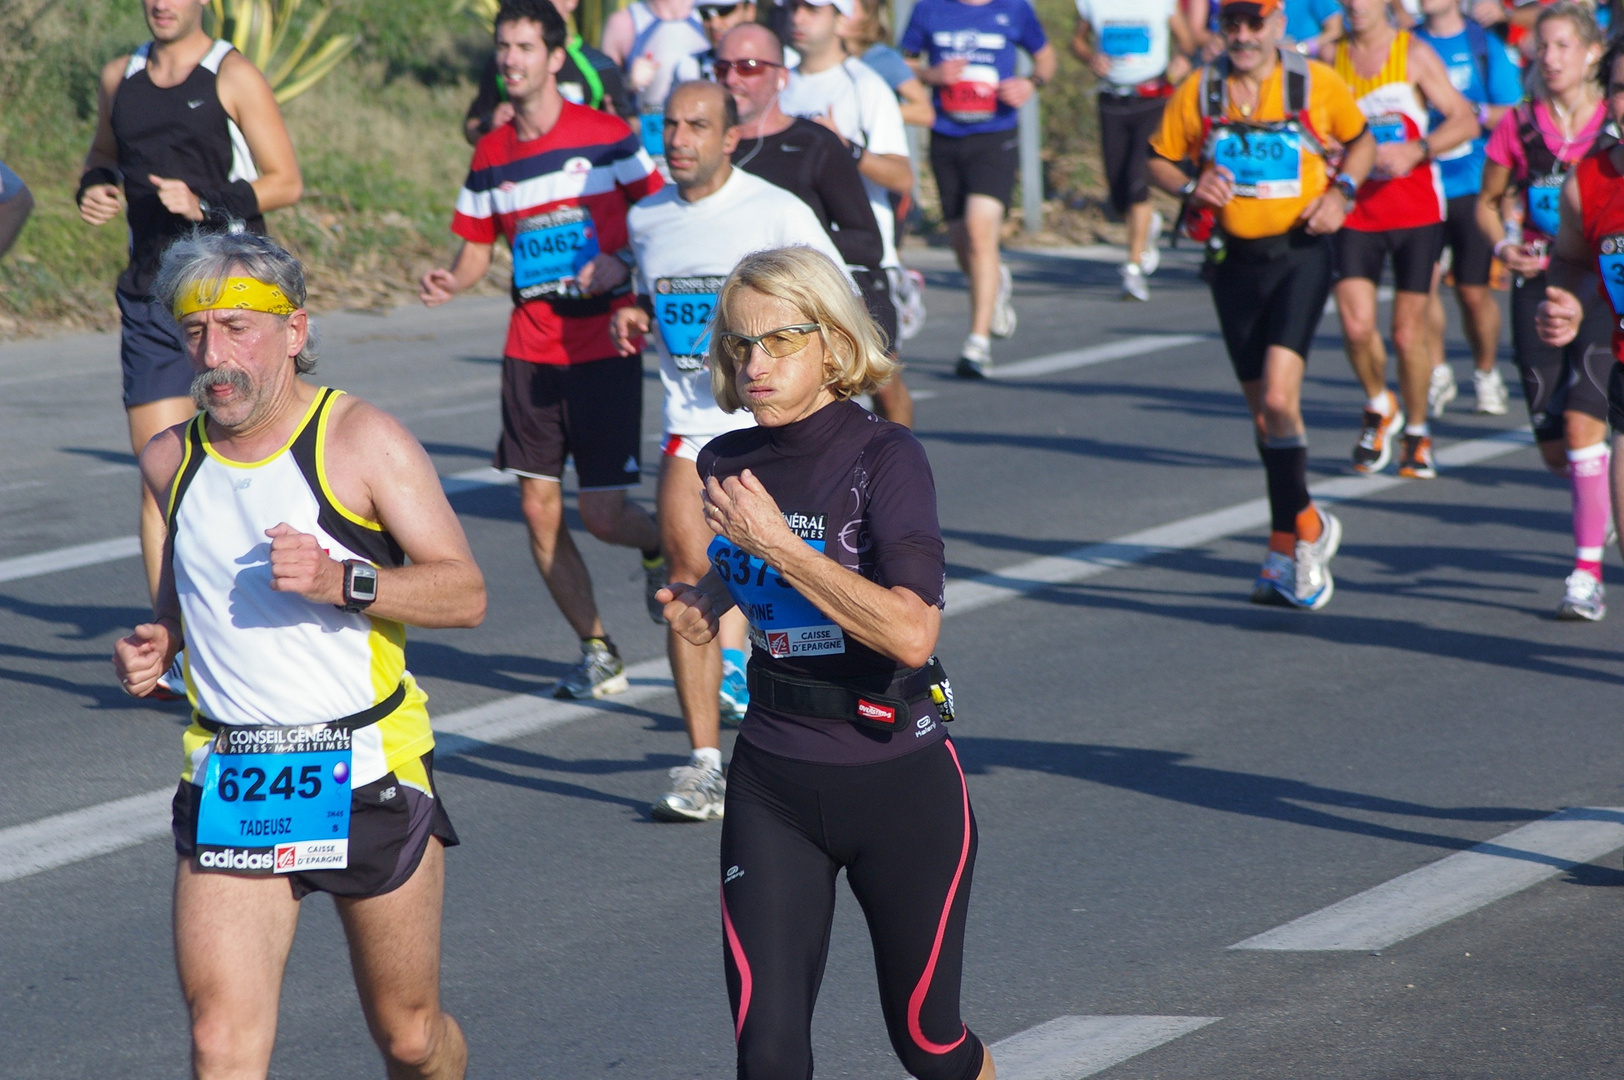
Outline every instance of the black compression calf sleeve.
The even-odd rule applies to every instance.
[[[1272,531],[1296,533],[1296,516],[1311,503],[1306,477],[1307,448],[1305,436],[1285,438],[1272,438],[1258,445],[1259,453],[1266,471],[1268,497],[1270,503]]]

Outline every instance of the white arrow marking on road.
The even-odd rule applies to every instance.
[[[1267,500],[1259,499],[1057,555],[1039,558],[971,579],[948,583],[945,615],[954,616],[1035,592],[1051,585],[1078,581],[1267,524]],[[0,883],[155,839],[168,833],[167,804],[172,788],[130,798],[152,800],[152,817],[135,811],[94,819],[98,828],[87,831],[84,816],[114,805],[147,806],[129,799],[57,815],[0,831]],[[610,700],[587,703],[557,701],[538,695],[517,695],[442,716],[436,725],[442,754],[464,753],[476,744],[513,740],[586,717],[638,705],[670,690],[669,663],[661,656],[626,669],[634,687]],[[1532,444],[1525,431],[1507,431],[1441,449],[1435,457],[1440,468],[1458,467],[1490,460]],[[1384,476],[1341,477],[1312,487],[1315,497],[1328,504],[1362,498],[1411,482],[1400,477]],[[491,476],[500,484],[506,475],[482,468],[446,478],[471,480]]]
[[[1067,1014],[991,1045],[998,1074],[1004,1080],[1080,1080],[1218,1021],[1219,1017],[1149,1016],[1081,1016]]]
[[[1624,846],[1624,808],[1571,808],[1432,863],[1292,922],[1232,945],[1231,949],[1290,951],[1361,951],[1381,949],[1473,911]]]

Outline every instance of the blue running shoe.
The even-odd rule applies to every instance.
[[[1252,589],[1250,599],[1252,603],[1270,606],[1297,606],[1295,582],[1295,564],[1292,558],[1271,550],[1267,554]]]
[[[749,702],[749,691],[745,671],[741,665],[737,664],[730,659],[724,658],[723,675],[719,696],[720,711],[723,721],[735,724],[741,722],[747,710]]]

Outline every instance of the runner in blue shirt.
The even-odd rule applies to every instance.
[[[1301,55],[1318,57],[1320,46],[1331,44],[1342,36],[1342,12],[1339,0],[1285,0],[1284,8],[1286,15],[1286,36]]]
[[[1448,252],[1465,335],[1474,357],[1475,412],[1501,416],[1507,412],[1507,390],[1495,364],[1502,314],[1489,286],[1493,249],[1477,222],[1476,205],[1484,168],[1486,133],[1437,158],[1447,204],[1444,246]],[[1499,38],[1462,16],[1458,0],[1420,0],[1425,23],[1416,33],[1442,58],[1453,85],[1476,107],[1483,132],[1490,132],[1505,111],[1522,100],[1521,72]],[[1436,280],[1428,305],[1427,325],[1435,361],[1428,403],[1435,418],[1456,395],[1455,378],[1444,357],[1445,314]]]
[[[935,89],[936,114],[929,156],[959,265],[968,278],[971,304],[971,330],[962,347],[957,373],[964,378],[985,378],[991,366],[989,334],[1008,338],[1015,329],[1016,315],[1010,303],[1011,277],[999,258],[999,232],[1013,188],[1017,162],[1017,109],[1056,73],[1056,56],[1028,0],[919,0],[899,44],[923,83]],[[1015,77],[1017,46],[1031,54],[1035,71],[1031,77]]]

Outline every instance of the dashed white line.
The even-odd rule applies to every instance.
[[[1088,1016],[1069,1015],[1060,1017],[990,1045],[999,1076],[1005,1080],[1080,1080],[1218,1021],[1218,1017],[1108,1015]]]
[[[1325,908],[1235,944],[1231,949],[1283,951],[1358,951],[1382,949],[1516,893],[1624,845],[1624,807],[1583,807],[1568,809],[1408,873]]]

